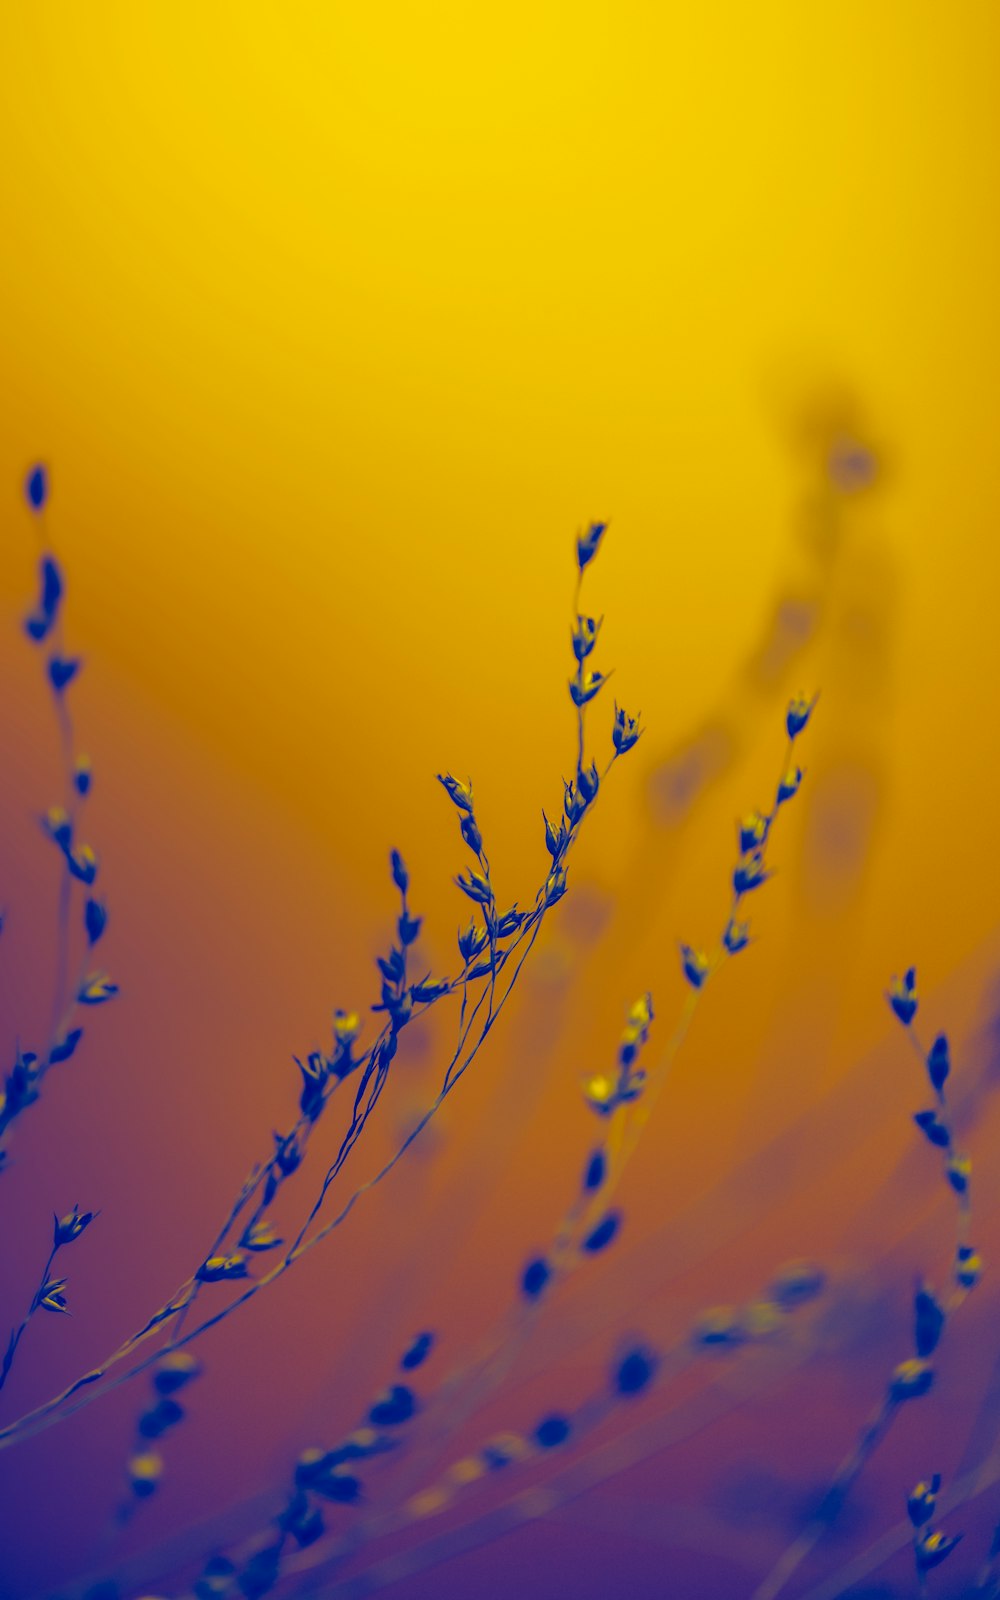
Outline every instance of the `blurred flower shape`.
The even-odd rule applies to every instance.
[[[741,896],[762,885],[771,875],[767,869],[763,853],[759,850],[751,853],[738,863],[733,872],[733,888],[736,895]]]
[[[470,868],[465,872],[456,876],[455,881],[458,887],[471,899],[478,904],[489,905],[492,900],[492,891],[488,880],[481,874]]]
[[[959,1287],[968,1290],[976,1286],[982,1276],[983,1264],[978,1252],[971,1245],[961,1245],[957,1248],[954,1272],[955,1280]]]
[[[119,992],[118,986],[105,972],[90,973],[85,979],[77,994],[77,999],[80,1004],[94,1006],[107,1002]]]
[[[54,1313],[68,1313],[68,1305],[64,1291],[68,1279],[63,1278],[48,1280],[43,1283],[38,1292],[35,1303],[38,1307]]]
[[[916,1555],[919,1568],[924,1571],[937,1567],[950,1555],[962,1538],[962,1535],[948,1536],[938,1532],[932,1532],[920,1537],[916,1543]]]
[[[107,926],[107,910],[103,902],[95,898],[88,898],[85,905],[84,918],[88,942],[92,947],[102,936]]]
[[[577,661],[582,662],[594,649],[603,619],[596,619],[586,616],[578,615],[572,631],[572,645]]]
[[[87,886],[93,885],[97,874],[99,863],[97,855],[89,845],[83,844],[71,850],[66,849],[66,862],[71,875]]]
[[[34,512],[40,512],[45,506],[48,496],[48,473],[44,464],[38,463],[29,470],[25,478],[24,485],[25,498],[30,509]]]
[[[941,1032],[934,1040],[927,1058],[927,1070],[932,1085],[939,1097],[950,1074],[950,1050],[947,1036]]]
[[[40,593],[37,607],[24,622],[26,631],[33,642],[40,643],[49,635],[55,623],[63,590],[63,585],[59,568],[51,556],[46,555],[42,558],[39,571],[40,579]]]
[[[438,774],[438,780],[444,787],[449,796],[458,809],[468,813],[473,812],[473,793],[471,780],[463,783],[450,774]]]
[[[569,685],[570,696],[577,708],[581,708],[595,698],[611,674],[597,670],[585,672],[581,671],[578,679],[570,680]]]
[[[616,755],[621,755],[633,748],[644,730],[639,725],[639,714],[635,717],[630,716],[615,703],[612,736]]]
[[[240,1279],[248,1276],[248,1265],[245,1257],[236,1253],[230,1256],[214,1256],[207,1259],[197,1271],[196,1278],[204,1283],[210,1283]]]
[[[157,1392],[163,1395],[172,1395],[185,1386],[201,1373],[201,1363],[187,1350],[168,1351],[158,1362],[154,1370],[152,1382]]]
[[[894,1369],[889,1386],[889,1399],[896,1403],[925,1395],[934,1384],[934,1369],[927,1360],[914,1358],[901,1363]]]
[[[92,785],[92,768],[89,758],[82,754],[75,759],[73,774],[74,787],[78,795],[84,797],[90,792]]]
[[[559,867],[550,872],[544,886],[543,894],[545,907],[549,908],[555,904],[565,895],[567,887],[567,875],[564,868]]]
[[[460,829],[463,840],[469,848],[477,855],[481,854],[483,846],[482,835],[475,817],[472,812],[461,814]]]
[[[918,1001],[915,991],[916,980],[915,969],[911,967],[906,972],[903,978],[893,977],[886,997],[895,1015],[907,1026],[912,1022],[918,1007]]]
[[[128,1478],[132,1491],[137,1498],[147,1498],[155,1492],[163,1472],[163,1459],[156,1451],[144,1451],[133,1454],[129,1459],[127,1467]]]
[[[62,1217],[54,1216],[54,1248],[58,1248],[76,1240],[94,1220],[96,1213],[92,1212],[80,1213],[78,1206],[74,1205],[72,1212]]]
[[[589,524],[586,530],[577,536],[576,547],[578,567],[581,574],[595,557],[607,528],[608,523],[595,521]]]
[[[786,711],[786,728],[789,739],[793,740],[804,730],[807,725],[818,698],[818,694],[809,699],[800,694],[791,700]]]
[[[743,854],[760,849],[766,841],[771,819],[758,810],[754,810],[742,819],[738,829],[739,851]]]
[[[812,1300],[822,1293],[826,1282],[826,1275],[819,1265],[807,1259],[797,1259],[787,1263],[779,1269],[769,1287],[769,1293],[777,1304],[784,1310],[794,1309]]]
[[[956,1193],[964,1196],[968,1191],[971,1179],[972,1164],[970,1157],[953,1155],[949,1160],[946,1166],[946,1175],[949,1183]]]
[[[241,1247],[254,1252],[264,1252],[280,1247],[285,1241],[276,1234],[271,1224],[263,1219],[257,1219],[248,1224],[240,1240]]]
[[[59,694],[70,684],[77,675],[82,665],[80,658],[66,658],[58,656],[52,656],[49,661],[47,669],[50,683],[55,692]]]
[[[776,795],[776,804],[781,805],[796,795],[804,778],[804,770],[797,766],[788,768],[779,783]]]
[[[914,1527],[921,1527],[932,1519],[935,1509],[937,1496],[941,1486],[941,1474],[935,1474],[929,1482],[922,1481],[915,1486],[908,1499],[907,1508],[910,1521]]]
[[[711,971],[711,964],[709,958],[703,951],[695,949],[685,943],[681,943],[680,949],[683,973],[688,983],[696,989],[700,989],[704,984]]]

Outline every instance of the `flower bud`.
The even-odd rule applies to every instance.
[[[471,780],[463,783],[449,774],[438,774],[438,779],[443,785],[451,800],[459,810],[469,813],[473,811],[473,794]]]
[[[581,574],[597,554],[602,539],[607,527],[607,523],[599,522],[592,522],[585,531],[577,536],[576,549],[578,566]]]
[[[696,989],[700,989],[710,974],[711,964],[706,954],[700,950],[696,950],[683,942],[680,946],[683,973],[689,984]]]
[[[903,978],[893,977],[886,997],[894,1013],[904,1025],[910,1025],[917,1010],[918,1002],[915,992],[915,968],[909,968]]]
[[[790,701],[786,713],[786,728],[789,739],[793,740],[805,729],[819,695],[814,695],[812,699],[808,700],[801,694]]]
[[[78,1206],[74,1205],[72,1212],[61,1218],[54,1217],[54,1246],[58,1248],[74,1241],[87,1228],[94,1218],[95,1213],[91,1212],[80,1213]]]

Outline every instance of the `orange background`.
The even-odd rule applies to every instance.
[[[621,1327],[756,1291],[786,1255],[830,1255],[850,1285],[893,1247],[884,1338],[905,1345],[912,1272],[941,1258],[945,1208],[913,1237],[905,1174],[892,1209],[864,1205],[906,1154],[918,1208],[938,1194],[907,1119],[924,1092],[880,997],[889,975],[916,961],[931,1029],[947,1025],[988,1070],[991,1046],[972,1041],[995,964],[998,638],[998,34],[992,7],[881,3],[835,7],[407,6],[21,7],[6,18],[0,215],[4,216],[0,592],[3,1050],[37,1039],[49,1006],[55,867],[32,817],[58,796],[56,729],[21,620],[33,598],[36,543],[18,486],[35,458],[53,473],[46,530],[68,576],[68,641],[87,661],[71,703],[97,777],[88,820],[112,914],[105,955],[123,992],[18,1128],[4,1179],[3,1315],[16,1322],[48,1243],[48,1215],[78,1201],[103,1213],[71,1264],[72,1318],[33,1324],[3,1399],[5,1421],[94,1362],[192,1270],[247,1168],[293,1115],[297,1054],[327,1040],[330,1010],[376,999],[373,957],[391,938],[390,845],[408,858],[427,968],[452,971],[464,852],[436,771],[471,774],[501,900],[529,903],[545,866],[539,810],[556,811],[575,746],[567,679],[573,532],[592,516],[612,521],[585,595],[605,621],[597,658],[648,732],[602,794],[521,1000],[411,1162],[340,1236],[205,1347],[210,1370],[159,1495],[127,1535],[133,1551],[252,1493],[275,1494],[301,1445],[350,1426],[416,1325],[440,1326],[454,1357],[504,1307],[525,1256],[546,1242],[593,1135],[576,1080],[612,1056],[624,1006],[649,987],[664,1038],[683,997],[675,940],[710,941],[725,915],[734,815],[765,798],[781,757],[783,701],[799,688],[823,690],[805,748],[808,784],[773,847],[779,873],[753,908],[760,941],[718,980],[623,1192],[631,1232],[575,1295],[600,1363],[600,1273],[620,1273]],[[0,1460],[10,1514],[0,1539],[3,1600],[96,1571],[139,1397],[127,1390]],[[716,1187],[751,1149],[840,1085],[858,1060],[875,1063],[878,1116],[810,1123],[817,1184],[790,1168],[781,1206],[733,1256],[712,1255],[733,1198]],[[607,1600],[608,1572],[627,1572],[635,1600],[660,1593],[667,1558],[698,1594],[748,1580],[593,1522],[572,1593]],[[848,1446],[887,1364],[881,1349],[803,1387],[813,1422],[801,1477],[820,1486]],[[435,1090],[449,1033],[443,1024],[403,1049],[357,1172],[363,1177]],[[549,1593],[584,1536],[555,1521],[499,1548],[524,1594]],[[945,1395],[934,1462],[914,1430],[870,1515],[872,1534],[897,1517],[910,1481],[961,1452]],[[590,1369],[557,1331],[543,1381],[488,1424],[530,1426],[535,1404],[566,1403]],[[793,1446],[770,1409],[721,1447],[795,1476]],[[700,1190],[717,1195],[697,1226],[690,1280],[650,1243]],[[875,453],[876,485],[840,495],[825,466],[842,437]],[[652,1526],[685,1480],[681,1450],[642,1484]],[[689,813],[669,800],[683,752],[701,774]],[[747,1559],[761,1574],[783,1541],[768,1524]],[[602,696],[590,721],[604,749],[612,711]],[[427,1579],[473,1593],[460,1564]],[[983,1383],[993,1352],[968,1335]]]

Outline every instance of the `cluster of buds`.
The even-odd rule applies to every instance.
[[[68,1060],[74,1053],[83,1035],[83,1028],[75,1028],[58,1035],[49,1050],[47,1060],[40,1059],[36,1052],[17,1049],[13,1066],[3,1081],[3,1087],[0,1091],[0,1136],[13,1120],[28,1106],[38,1099],[40,1082],[48,1066]]]
[[[936,1098],[936,1104],[914,1114],[914,1121],[930,1144],[943,1153],[945,1179],[957,1196],[964,1227],[970,1211],[971,1158],[955,1150],[947,1111],[946,1086],[951,1074],[951,1052],[947,1034],[939,1033],[924,1056],[927,1077]],[[909,968],[902,979],[894,976],[886,995],[890,1008],[906,1028],[910,1028],[918,1006],[915,969]],[[967,1292],[977,1284],[982,1274],[982,1261],[973,1246],[960,1242],[954,1264],[954,1283],[960,1291]]]
[[[5,1078],[3,1089],[0,1093],[0,1134],[4,1131],[7,1125],[29,1105],[37,1100],[39,1093],[38,1084],[44,1069],[36,1053],[18,1048],[12,1068]]]
[[[747,894],[764,883],[770,875],[766,865],[765,852],[774,813],[763,813],[756,809],[751,812],[737,825],[738,859],[732,875],[733,892],[737,903]],[[730,918],[730,927],[734,928],[736,924]]]
[[[789,762],[779,782],[772,811],[752,810],[737,823],[738,859],[732,873],[733,906],[721,940],[722,950],[731,956],[745,948],[750,941],[749,923],[738,916],[741,901],[745,896],[763,885],[771,875],[767,865],[766,854],[770,833],[778,808],[797,793],[804,776],[801,768]],[[814,695],[810,701],[800,694],[787,705],[785,723],[791,745],[807,726],[818,696]],[[687,981],[699,989],[711,972],[711,964],[702,953],[682,945],[682,962]]]
[[[83,1029],[67,1029],[65,1017],[50,1043],[47,1055],[40,1058],[35,1052],[18,1050],[14,1067],[6,1077],[0,1097],[0,1136],[19,1113],[39,1098],[39,1084],[50,1065],[71,1059],[82,1037]],[[74,800],[69,799],[70,810],[54,804],[40,820],[43,831],[60,852],[68,877],[90,890],[98,874],[98,857],[90,845],[75,840]],[[64,587],[61,571],[51,554],[42,555],[39,571],[39,597],[34,609],[25,620],[25,630],[33,643],[41,645],[58,631]],[[75,992],[57,997],[59,1007],[76,1004],[95,1006],[110,1000],[119,991],[105,972],[88,972]],[[24,481],[25,500],[32,514],[40,518],[47,504],[49,493],[48,471],[42,463],[31,467]],[[52,690],[59,698],[78,672],[81,662],[51,651],[45,667]],[[109,920],[105,904],[91,894],[85,899],[83,920],[87,946],[92,947],[102,938]],[[92,775],[89,759],[70,750],[66,776],[69,795],[84,798],[91,791]],[[64,705],[58,709],[65,734],[71,739],[70,725]],[[53,1309],[61,1309],[58,1290],[49,1298]],[[0,1149],[0,1167],[6,1154]]]
[[[918,1575],[922,1582],[925,1573],[941,1564],[952,1553],[963,1535],[947,1536],[928,1527],[935,1513],[937,1497],[941,1486],[941,1474],[934,1474],[931,1480],[918,1483],[909,1496],[907,1502],[908,1515],[914,1531],[914,1551]]]
[[[387,1011],[393,1033],[398,1032],[408,1019],[411,1005],[407,984],[406,958],[404,949],[393,945],[387,956],[376,958],[381,977],[381,1003],[371,1008],[375,1011]]]
[[[53,806],[40,820],[43,831],[62,853],[70,875],[89,888],[95,882],[99,864],[95,851],[87,844],[74,844],[74,833],[73,824],[67,812],[61,806]]]
[[[585,1078],[583,1085],[584,1098],[589,1107],[599,1115],[608,1116],[620,1105],[633,1101],[641,1095],[645,1085],[645,1072],[636,1063],[640,1052],[647,1040],[649,1028],[653,1018],[651,996],[647,993],[629,1009],[619,1045],[616,1071],[594,1074]]]
[[[396,849],[390,854],[390,867],[393,881],[400,895],[400,910],[397,922],[398,943],[391,946],[387,957],[376,957],[381,976],[381,1003],[373,1007],[374,1011],[387,1011],[393,1037],[409,1019],[413,1001],[408,985],[407,952],[419,935],[422,919],[412,916],[408,903],[409,876],[404,860]]]
[[[175,1396],[202,1371],[200,1364],[187,1350],[169,1351],[157,1364],[152,1375],[152,1393],[149,1405],[139,1416],[136,1426],[136,1442],[127,1464],[127,1475],[133,1502],[150,1497],[157,1489],[163,1473],[163,1458],[155,1445],[185,1418],[185,1410]]]
[[[466,896],[482,909],[486,925],[481,945],[475,924],[471,922],[465,935],[459,934],[459,949],[467,965],[489,943],[492,957],[499,932],[494,893],[490,879],[489,866],[484,850],[482,833],[475,815],[471,780],[463,782],[450,774],[437,774],[439,779],[460,815],[460,830],[463,841],[476,858],[477,866],[468,868],[457,876],[455,881]],[[508,931],[511,931],[509,917],[517,915],[516,908],[508,915]]]
[[[737,1349],[746,1344],[766,1340],[780,1331],[786,1316],[813,1300],[824,1290],[826,1279],[823,1270],[814,1262],[795,1260],[780,1268],[763,1296],[740,1307],[716,1306],[702,1313],[691,1332],[695,1348],[707,1351],[725,1352]]]
[[[38,1309],[57,1314],[68,1314],[69,1309],[65,1290],[68,1279],[50,1276],[50,1269],[58,1251],[77,1240],[95,1218],[95,1212],[80,1212],[78,1205],[74,1205],[72,1212],[61,1217],[53,1215],[53,1245],[47,1266],[28,1313],[29,1317]]]
[[[41,559],[39,573],[40,584],[38,604],[25,620],[25,631],[34,643],[41,644],[51,635],[56,626],[60,604],[64,590],[61,573],[53,557],[46,553]],[[43,513],[48,497],[48,476],[46,468],[39,463],[30,470],[25,481],[25,497],[30,510],[38,517]],[[75,677],[81,665],[79,659],[65,657],[53,650],[47,659],[47,675],[54,691],[58,696]]]
[[[268,1551],[277,1571],[285,1539],[290,1537],[301,1550],[312,1544],[326,1532],[327,1505],[348,1506],[360,1501],[364,1489],[355,1469],[358,1463],[394,1448],[392,1432],[415,1415],[418,1408],[416,1396],[406,1384],[395,1383],[373,1403],[363,1426],[334,1448],[310,1447],[301,1453],[295,1465],[290,1494],[286,1506],[276,1519],[277,1537],[264,1542],[256,1556]],[[433,1349],[433,1334],[423,1331],[412,1340],[400,1360],[400,1369],[406,1373],[422,1365]],[[245,1594],[245,1568],[238,1581]]]
[[[592,780],[584,774],[582,714],[584,707],[594,700],[611,675],[591,667],[588,663],[596,644],[603,620],[580,613],[576,615],[571,634],[571,643],[576,665],[573,678],[569,682],[570,697],[580,716],[580,745],[576,783],[576,802],[581,812],[597,794],[597,767],[591,768]],[[576,549],[579,578],[582,583],[583,572],[596,555],[607,527],[606,523],[594,522],[577,537]],[[641,733],[637,718],[628,715],[615,704],[613,738],[615,758],[633,747]],[[570,823],[578,820],[568,812]]]

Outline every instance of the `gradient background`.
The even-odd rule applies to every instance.
[[[753,908],[761,938],[711,993],[623,1191],[629,1223],[617,1252],[581,1273],[469,1441],[587,1393],[625,1328],[668,1343],[702,1304],[751,1297],[786,1256],[818,1255],[834,1274],[827,1311],[802,1325],[804,1373],[735,1362],[627,1414],[609,1440],[648,1425],[650,1458],[507,1538],[398,1584],[399,1597],[749,1595],[846,1449],[907,1340],[913,1274],[946,1272],[951,1210],[909,1120],[925,1091],[880,995],[890,973],[918,964],[928,1030],[947,1025],[961,1049],[983,1254],[997,1258],[994,985],[1000,951],[996,905],[1000,275],[1000,19],[987,4],[543,5],[443,6],[11,5],[3,27],[0,675],[3,1050],[37,1039],[49,1006],[56,868],[32,817],[58,796],[57,739],[39,668],[19,625],[34,593],[35,540],[18,488],[33,459],[51,464],[49,535],[68,575],[67,637],[87,660],[72,706],[97,776],[88,820],[113,918],[103,950],[123,992],[15,1132],[0,1238],[2,1315],[17,1321],[47,1247],[52,1209],[102,1208],[68,1265],[73,1318],[33,1322],[2,1402],[6,1421],[102,1356],[196,1266],[248,1165],[293,1118],[297,1053],[327,1039],[331,1007],[368,1005],[394,910],[385,852],[406,854],[429,968],[453,971],[463,849],[435,771],[471,773],[501,899],[530,901],[544,865],[539,808],[556,809],[574,756],[567,639],[573,532],[592,516],[612,519],[586,602],[606,619],[598,659],[649,731],[602,797],[518,1004],[410,1160],[307,1265],[209,1339],[190,1422],[167,1442],[167,1479],[123,1543],[140,1593],[171,1590],[158,1549],[183,1529],[178,1561],[270,1508],[297,1450],[348,1430],[417,1326],[441,1329],[440,1374],[506,1306],[523,1260],[550,1236],[593,1135],[576,1081],[612,1056],[624,1006],[650,987],[664,1038],[683,997],[674,941],[708,942],[724,917],[734,817],[769,792],[789,693],[823,687],[807,749],[808,785],[773,846],[780,873]],[[144,1390],[137,1384],[0,1459],[0,1596],[38,1595],[114,1564],[101,1542]],[[937,1394],[912,1409],[793,1594],[896,1521],[914,1479],[989,1454],[997,1299],[989,1277],[946,1339]],[[435,1091],[449,1031],[409,1038],[355,1170],[363,1177]],[[959,1515],[968,1537],[934,1592],[961,1593],[1000,1507],[996,1489]],[[843,437],[875,452],[875,486],[838,494],[826,462]],[[913,1592],[907,1557],[879,1572],[883,1594]],[[747,1160],[788,1127],[780,1159]],[[598,701],[591,725],[606,741],[611,707]]]

